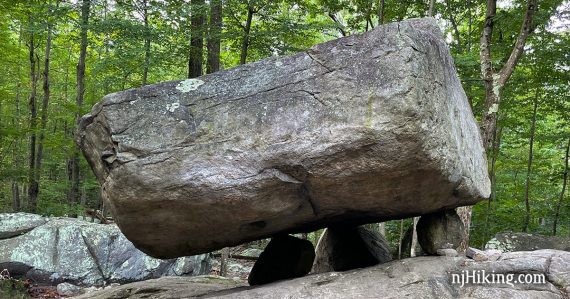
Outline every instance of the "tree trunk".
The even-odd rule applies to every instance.
[[[33,188],[29,188],[34,192],[29,196],[33,196],[33,202],[37,202],[37,198],[39,193],[39,186],[41,171],[41,165],[43,157],[43,150],[48,117],[48,108],[50,96],[50,79],[49,75],[50,67],[50,58],[52,39],[52,30],[53,24],[49,19],[53,13],[51,10],[51,1],[50,1],[48,10],[47,33],[44,64],[43,81],[43,95],[39,137],[35,162],[35,166],[34,175],[35,175]],[[59,4],[56,0],[56,10]]]
[[[81,116],[81,109],[83,106],[85,87],[85,62],[87,51],[87,37],[90,6],[90,0],[83,0],[81,7],[81,27],[80,38],[81,36],[79,61],[76,67],[77,72],[76,105],[78,110],[75,116],[76,125],[78,124]],[[71,188],[68,199],[72,203],[80,203],[80,197],[80,165],[79,150],[76,145],[75,147],[71,161]]]
[[[434,16],[434,12],[435,0],[429,0],[429,6],[428,15],[429,17],[433,17]]]
[[[249,45],[249,41],[251,28],[253,16],[255,12],[253,8],[252,6],[248,7],[248,13],[246,23],[244,27],[244,32],[242,42],[240,57],[240,65],[242,65],[246,63],[247,59],[247,53]]]
[[[11,185],[12,197],[12,208],[13,212],[17,212],[20,211],[20,199],[18,182],[14,180]]]
[[[29,158],[28,184],[31,186],[28,190],[28,211],[33,213],[36,212],[37,202],[36,203],[37,195],[37,182],[35,182],[35,174],[36,142],[37,118],[36,98],[37,96],[37,85],[38,77],[36,71],[36,59],[34,35],[33,29],[30,34],[29,49],[30,73],[31,91],[28,104],[30,113],[30,119]],[[32,26],[32,16],[30,12],[29,18],[30,26]]]
[[[204,6],[204,0],[191,0],[192,13],[191,20],[191,28],[190,49],[188,67],[188,78],[193,78],[198,77],[202,75],[203,46],[203,37],[204,21],[205,19],[202,11]]]
[[[228,273],[227,274],[228,266],[229,252],[229,248],[227,247],[221,250],[220,269],[220,276],[226,277]]]
[[[569,172],[569,163],[570,143],[570,139],[569,139],[566,147],[565,160],[565,164],[563,176],[563,184],[558,203],[557,203],[555,215],[553,225],[553,235],[556,236],[557,232],[557,227],[561,208],[566,190]]]
[[[413,217],[412,237],[410,249],[410,257],[415,257],[416,255],[416,246],[417,248],[418,239],[416,227],[419,220],[419,217]]]
[[[484,148],[488,151],[492,146],[493,136],[496,132],[497,128],[497,118],[499,109],[500,97],[500,93],[505,84],[511,76],[518,61],[524,52],[524,46],[529,35],[535,29],[532,25],[535,9],[536,11],[536,0],[527,0],[526,10],[521,28],[515,44],[507,61],[498,74],[494,73],[491,57],[491,40],[496,12],[496,0],[487,0],[485,21],[480,40],[480,53],[481,75],[484,82],[485,92],[485,110],[480,124],[481,132]],[[458,214],[463,221],[466,233],[461,243],[460,250],[465,250],[469,243],[469,233],[472,207],[462,207],[457,209]]]
[[[150,63],[151,49],[150,50],[151,41],[149,24],[148,15],[148,11],[147,0],[143,0],[143,16],[145,32],[144,44],[145,56],[143,74],[143,80],[142,84],[143,86],[147,85],[149,68]]]
[[[490,223],[491,205],[493,201],[496,201],[496,178],[495,169],[496,161],[500,151],[500,147],[502,134],[502,127],[499,127],[495,135],[491,154],[491,158],[489,174],[491,186],[491,194],[487,202],[487,206],[485,226],[485,236],[490,236]],[[485,243],[481,244],[482,250],[485,245]]]
[[[531,216],[529,197],[530,179],[532,169],[533,153],[533,149],[535,133],[536,116],[538,103],[538,90],[537,92],[537,98],[534,99],[533,112],[530,132],[529,145],[529,151],[526,176],[524,200],[525,204],[525,216],[523,224],[523,229],[522,227],[523,232],[527,232]]]
[[[404,221],[402,218],[400,221],[399,244],[398,242],[398,259],[400,260],[402,256],[402,248],[403,236],[404,230],[403,232]]]
[[[210,9],[209,32],[207,42],[207,48],[208,52],[207,57],[207,64],[206,73],[212,73],[220,70],[220,50],[221,40],[222,18],[222,0],[212,0],[210,3]]]
[[[386,234],[385,222],[382,222],[378,224],[379,226],[379,233],[383,236],[384,236],[385,238]]]
[[[385,0],[380,0],[379,6],[378,17],[378,23],[379,25],[384,24],[385,14]]]

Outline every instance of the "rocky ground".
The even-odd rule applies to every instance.
[[[191,277],[165,277],[111,288],[77,297],[84,299],[140,299],[144,298],[163,299],[196,298],[399,298],[407,297],[416,298],[550,298],[567,299],[570,292],[570,252],[554,250],[538,250],[530,252],[515,252],[503,253],[492,259],[473,259],[462,256],[425,256],[394,261],[370,267],[341,272],[330,272],[310,275],[294,279],[280,281],[259,286],[247,286],[236,280],[211,276]],[[518,282],[494,284],[490,283],[468,283],[462,286],[459,281],[453,283],[452,274],[462,274],[465,270],[508,275],[513,274],[517,280],[519,275],[541,275],[545,281],[528,284]]]

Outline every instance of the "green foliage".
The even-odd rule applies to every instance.
[[[190,32],[190,17],[192,12],[204,15],[206,23],[201,30],[209,37],[208,23],[209,1],[192,11],[188,0],[159,1],[155,0],[111,0],[93,1],[89,24],[85,106],[79,108],[75,103],[76,67],[79,56],[79,34],[80,2],[62,0],[18,1],[0,0],[0,66],[4,73],[0,78],[0,212],[12,211],[13,186],[17,185],[21,200],[25,203],[28,174],[29,137],[40,129],[31,130],[28,101],[31,92],[29,46],[33,34],[39,71],[43,70],[47,22],[52,22],[54,29],[50,65],[51,96],[40,180],[39,212],[48,215],[71,215],[79,213],[84,207],[99,208],[101,204],[99,187],[86,162],[81,163],[81,188],[85,204],[71,203],[66,199],[70,187],[69,160],[74,150],[75,115],[85,113],[106,94],[142,85],[145,66],[149,69],[148,82],[152,83],[185,78],[187,72]],[[473,245],[480,246],[497,232],[508,230],[519,231],[525,214],[524,195],[532,103],[538,101],[537,125],[529,193],[532,211],[531,232],[551,234],[555,208],[562,190],[565,144],[570,137],[569,56],[570,35],[567,27],[551,30],[551,18],[567,18],[560,9],[561,0],[540,1],[535,21],[536,29],[527,43],[525,54],[502,93],[500,115],[501,141],[497,153],[489,153],[489,162],[494,161],[495,190],[490,206],[486,200],[475,206],[472,229]],[[341,36],[370,30],[379,24],[382,0],[308,0],[250,1],[224,0],[223,5],[223,25],[221,35],[221,65],[224,70],[238,65],[246,33],[245,28],[249,9],[254,11],[249,36],[247,63],[275,55],[286,55],[307,49],[315,44]],[[450,46],[460,76],[476,117],[481,120],[484,112],[485,92],[480,73],[479,50],[479,36],[484,20],[485,2],[446,0],[435,2],[435,15]],[[494,65],[497,70],[505,63],[520,30],[525,2],[518,0],[498,9],[492,43]],[[428,1],[411,0],[397,2],[385,1],[383,19],[388,22],[427,15]],[[570,199],[566,193],[563,201],[558,234],[570,235]],[[400,221],[390,221],[386,227],[388,239],[396,246],[400,236]],[[150,58],[147,66],[145,60],[145,40],[150,40]],[[39,77],[38,106],[43,93]],[[319,234],[310,234],[309,238],[316,243]],[[409,218],[405,224],[405,229],[411,224]]]

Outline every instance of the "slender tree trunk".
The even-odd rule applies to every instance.
[[[17,80],[15,94],[15,109],[16,109],[14,117],[12,119],[12,126],[15,130],[20,131],[20,122],[21,112],[20,108],[21,88],[21,65],[19,61],[17,64]],[[12,209],[15,213],[21,210],[21,201],[19,189],[19,184],[20,180],[19,175],[15,178],[13,177],[11,182],[12,194]],[[15,165],[21,165],[21,141],[19,137],[15,142],[12,154],[13,156],[13,160]],[[18,44],[18,48],[20,48],[22,43],[22,26],[20,23],[19,29]]]
[[[220,276],[226,277],[228,273],[227,272],[228,268],[229,252],[229,248],[227,247],[221,250],[220,269]]]
[[[210,3],[210,12],[209,29],[209,33],[207,41],[207,48],[208,52],[207,57],[207,64],[206,73],[212,73],[220,70],[220,50],[221,40],[222,18],[222,0],[212,0]]]
[[[254,10],[252,6],[248,7],[248,13],[246,23],[244,27],[243,37],[242,42],[240,57],[240,64],[242,65],[246,63],[247,59],[247,50],[248,52],[250,34],[252,22],[254,13],[256,12]]]
[[[13,212],[17,212],[20,211],[20,199],[18,182],[14,180],[11,185],[12,197],[12,208]]]
[[[383,236],[385,237],[386,235],[385,222],[382,222],[378,224],[379,226],[379,233]]]
[[[490,236],[491,205],[493,201],[496,201],[496,180],[495,167],[496,161],[500,151],[500,147],[502,134],[502,127],[499,127],[494,137],[493,148],[492,148],[489,174],[491,185],[491,194],[487,202],[487,206],[485,226],[485,236]],[[482,249],[485,245],[484,243],[481,245]]]
[[[429,17],[433,17],[434,16],[434,12],[435,0],[429,0],[429,6],[428,15]]]
[[[86,67],[85,62],[87,51],[87,37],[90,8],[90,0],[83,0],[81,7],[81,29],[80,36],[81,36],[79,60],[76,68],[77,72],[76,81],[77,79],[76,92],[76,104],[78,111],[76,112],[75,119],[76,125],[78,125],[81,115],[81,109],[83,106],[85,87],[85,71]],[[81,178],[80,173],[80,165],[79,150],[76,145],[72,159],[71,180],[72,178],[69,200],[72,203],[80,203],[80,182]]]
[[[402,256],[402,246],[404,230],[403,229],[404,225],[404,221],[402,218],[400,221],[400,231],[399,235],[398,252],[398,259],[400,260]]]
[[[143,80],[142,84],[143,86],[147,85],[151,54],[151,40],[149,23],[148,16],[148,9],[147,0],[143,0],[143,14],[145,33],[144,43],[145,57],[143,73]]]
[[[190,49],[188,67],[188,77],[193,78],[198,77],[202,75],[203,47],[203,43],[204,35],[203,37],[204,23],[205,18],[203,12],[204,0],[191,0],[192,13],[191,20],[191,32]]]
[[[457,22],[451,9],[451,4],[449,0],[445,0],[447,11],[449,18],[450,22],[451,22],[454,34],[457,44],[457,48],[460,53],[461,51],[462,45],[461,41],[461,37]]]
[[[523,229],[522,227],[523,232],[527,232],[531,216],[531,212],[529,198],[530,179],[532,168],[533,154],[533,150],[535,134],[535,130],[536,118],[538,102],[538,90],[537,92],[537,98],[535,98],[533,106],[533,112],[530,132],[529,145],[529,151],[525,184],[525,192],[524,196],[525,208],[525,216],[523,224]]]
[[[34,173],[35,177],[33,183],[30,196],[33,197],[33,202],[37,202],[39,191],[39,186],[41,170],[41,166],[43,155],[44,143],[48,117],[48,108],[50,96],[50,58],[52,39],[52,30],[53,24],[49,19],[52,14],[51,1],[50,1],[48,10],[47,35],[46,42],[43,77],[43,95],[41,115],[40,130],[35,163],[35,169]],[[56,10],[59,4],[56,0]]]
[[[35,181],[35,174],[36,142],[37,118],[36,96],[37,98],[37,85],[38,77],[36,71],[36,67],[35,38],[33,30],[30,34],[29,49],[30,74],[31,90],[28,106],[30,111],[30,124],[29,153],[29,161],[28,183],[30,187],[28,190],[28,210],[32,213],[36,211],[37,204],[36,200],[37,188],[37,184]],[[30,13],[29,18],[30,26],[32,26],[32,16]]]
[[[413,217],[412,237],[410,249],[410,257],[415,257],[416,255],[416,249],[418,241],[418,239],[416,227],[420,217]]]
[[[536,0],[527,0],[526,10],[524,16],[523,23],[514,46],[507,61],[502,68],[499,73],[495,73],[492,65],[491,52],[491,40],[496,12],[496,0],[487,0],[485,21],[480,40],[480,53],[481,75],[484,81],[485,93],[485,107],[484,114],[480,122],[481,134],[485,150],[489,150],[492,146],[493,136],[497,129],[497,118],[499,110],[500,97],[500,93],[505,84],[511,76],[518,61],[524,52],[524,46],[528,37],[534,29],[533,22],[534,13],[536,10]],[[466,233],[461,243],[460,250],[465,250],[469,243],[469,233],[471,221],[471,215],[472,207],[462,207],[457,209],[458,214],[463,221]]]
[[[340,22],[335,14],[329,12],[328,15],[331,19],[332,20],[335,22],[337,29],[339,32],[343,37],[347,36],[347,32],[344,29],[344,25]]]
[[[562,188],[556,208],[556,210],[553,225],[553,235],[556,236],[557,232],[557,227],[559,219],[560,212],[567,186],[568,177],[569,173],[569,163],[570,143],[570,139],[569,139],[566,147],[565,158],[565,164],[563,176],[563,183]]]
[[[380,0],[379,6],[378,17],[378,23],[379,25],[384,24],[385,12],[385,0]]]
[[[467,5],[466,3],[467,8],[468,18],[468,34],[467,47],[467,51],[469,51],[471,50],[472,36],[472,7],[471,0],[467,0]]]

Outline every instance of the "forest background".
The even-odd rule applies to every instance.
[[[78,119],[106,94],[163,81],[194,77],[273,56],[290,55],[325,41],[370,30],[381,24],[417,17],[434,16],[442,29],[474,113],[480,123],[487,151],[492,188],[491,198],[474,206],[470,232],[472,246],[480,247],[498,231],[521,231],[570,237],[570,197],[568,193],[568,159],[570,143],[570,2],[560,0],[332,0],[169,0],[0,0],[0,121],[0,212],[24,211],[56,216],[84,214],[86,209],[103,209],[99,186],[87,164],[75,145],[73,136]],[[410,226],[412,219],[392,221],[385,224],[386,233],[394,240],[401,239],[401,228]]]

